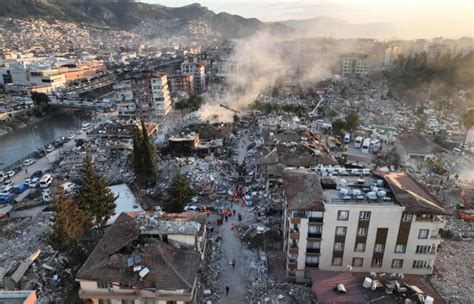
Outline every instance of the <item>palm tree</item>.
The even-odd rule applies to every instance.
[[[466,134],[462,145],[461,151],[461,155],[462,155],[467,138],[469,130],[473,127],[474,127],[474,108],[470,108],[466,110],[466,111],[462,116],[463,124],[466,130]]]

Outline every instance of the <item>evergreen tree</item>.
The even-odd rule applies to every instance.
[[[156,152],[156,148],[150,141],[145,124],[142,120],[141,124],[142,126],[142,138],[143,136],[141,152],[143,156],[143,166],[145,174],[145,186],[153,186],[156,184],[157,176]]]
[[[359,127],[360,123],[360,117],[358,113],[354,111],[351,111],[345,118],[346,125],[346,129],[349,131],[353,131]]]
[[[61,251],[66,251],[75,245],[81,237],[85,235],[90,226],[91,221],[89,216],[81,210],[75,201],[70,197],[65,197],[64,192],[60,192],[55,199],[56,209],[56,213],[53,222],[53,232],[50,236],[49,239],[53,247]]]
[[[77,201],[81,210],[85,212],[90,217],[100,233],[103,234],[107,222],[113,214],[116,206],[114,197],[111,191],[107,188],[107,184],[104,178],[96,172],[96,170],[91,161],[90,157],[86,155],[81,172],[81,181],[82,183],[77,195]]]
[[[140,184],[146,187],[153,186],[156,182],[157,176],[156,153],[156,149],[150,141],[144,122],[141,122],[141,131],[138,126],[134,126],[132,130],[133,146],[133,154],[134,168],[137,179]]]
[[[189,184],[189,181],[186,176],[182,175],[178,173],[173,179],[170,186],[168,190],[168,203],[164,207],[164,211],[172,213],[178,213],[183,211],[186,204],[190,202],[194,194]]]
[[[140,184],[144,184],[144,181],[142,179],[144,175],[143,172],[144,168],[143,164],[142,143],[143,140],[142,133],[137,125],[134,125],[132,129],[133,151],[133,160],[134,170],[137,177],[138,181]]]

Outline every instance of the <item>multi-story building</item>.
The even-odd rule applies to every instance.
[[[102,303],[119,304],[128,303],[145,304],[149,303],[162,304],[174,303],[179,304],[194,303],[198,273],[205,244],[205,228],[195,221],[178,221],[162,220],[154,217],[135,219],[126,214],[122,213],[107,231],[79,271],[75,279],[80,283],[79,297],[88,303],[98,304]]]
[[[171,103],[169,94],[168,83],[166,75],[155,72],[143,72],[129,75],[123,80],[115,85],[114,88],[117,92],[118,101],[117,101],[119,116],[128,119],[136,119],[150,121],[162,121],[171,109]]]
[[[206,82],[205,65],[201,63],[197,63],[190,61],[186,60],[188,61],[184,61],[181,65],[181,73],[184,75],[191,75],[193,76],[194,86],[194,90],[199,93],[203,92],[205,90],[206,86]]]
[[[168,77],[170,92],[173,96],[181,92],[183,92],[189,95],[195,94],[194,93],[194,79],[193,75],[184,75],[176,74]]]
[[[285,204],[284,227],[285,251],[287,255],[287,276],[289,281],[306,281],[306,270],[314,268],[323,270],[365,272],[380,272],[431,275],[438,246],[441,241],[439,230],[444,227],[443,215],[449,214],[440,205],[439,201],[411,176],[404,172],[378,173],[367,176],[367,172],[357,168],[351,175],[347,176],[348,171],[344,170],[344,176],[337,177],[321,177],[314,173],[302,170],[288,171],[285,176]]]
[[[341,76],[358,75],[366,75],[372,70],[373,66],[371,58],[368,55],[355,53],[346,54],[342,55],[341,60]]]

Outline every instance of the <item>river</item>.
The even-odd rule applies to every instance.
[[[81,111],[65,110],[61,110],[54,113],[49,117],[23,128],[16,129],[7,134],[0,137],[0,169],[10,165],[16,161],[25,157],[34,151],[40,148],[44,145],[46,146],[53,141],[72,132],[74,132],[81,127],[82,122],[87,119],[87,114]]]

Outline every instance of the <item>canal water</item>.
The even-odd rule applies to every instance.
[[[74,132],[81,127],[82,122],[88,119],[88,114],[80,111],[70,110],[61,110],[54,113],[49,117],[35,123],[22,128],[16,129],[9,133],[0,137],[0,169],[10,165],[16,161],[21,159],[45,145],[46,146],[50,143],[59,138]]]

